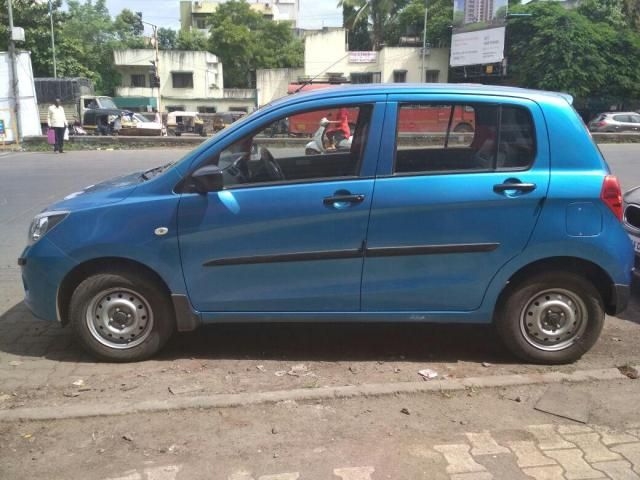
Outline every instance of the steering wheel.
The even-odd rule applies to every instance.
[[[264,168],[270,180],[284,180],[285,177],[280,167],[275,159],[271,153],[268,149],[264,147],[260,147],[260,158]]]

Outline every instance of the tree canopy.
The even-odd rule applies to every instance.
[[[252,10],[247,2],[233,0],[219,4],[215,12],[209,17],[210,35],[208,42],[209,50],[220,58],[224,66],[225,85],[238,88],[246,88],[252,85],[251,75],[256,69],[266,68],[298,67],[303,65],[303,43],[292,35],[291,25],[287,22],[274,22],[265,18],[259,13]]]
[[[509,20],[506,55],[509,61],[509,81],[521,86],[552,90],[566,91],[578,97],[640,97],[640,73],[635,60],[640,57],[640,36],[630,23],[632,19],[622,14],[622,0],[584,0],[577,9],[566,9],[553,2],[539,2],[512,8],[513,12],[531,14],[526,17],[517,17]]]

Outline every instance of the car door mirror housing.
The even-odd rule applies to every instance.
[[[198,169],[191,175],[193,188],[198,193],[204,194],[206,193],[219,191],[224,188],[224,183],[222,171],[218,166],[213,165],[208,165]]]

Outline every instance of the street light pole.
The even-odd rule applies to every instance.
[[[18,82],[16,68],[16,60],[14,34],[14,29],[12,7],[12,0],[7,0],[8,7],[9,27],[9,55],[11,74],[11,79],[10,83],[11,87],[11,94],[13,98],[13,110],[15,126],[14,134],[16,143],[20,143],[21,135],[19,108],[19,95]]]
[[[428,14],[428,0],[425,0],[425,11],[423,29],[423,34],[422,57],[421,73],[420,77],[422,83],[426,81],[425,62],[426,40],[426,34]]]
[[[53,20],[52,5],[51,0],[48,0],[48,6],[50,18],[51,43],[52,47],[53,63],[53,74],[54,78],[57,78],[56,52],[55,49],[54,26]]]
[[[157,30],[158,30],[158,26],[154,24],[144,21],[140,20],[141,24],[146,24],[152,27],[153,33],[154,44],[155,52],[155,71],[159,79],[159,50]],[[156,104],[156,108],[158,112],[161,112],[161,100],[160,87],[159,83],[157,87]],[[152,88],[153,90],[153,83]]]

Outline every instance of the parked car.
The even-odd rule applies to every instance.
[[[125,136],[161,136],[166,135],[166,130],[163,124],[148,119],[139,113],[127,112],[127,114],[123,115],[121,119],[121,126],[119,134]]]
[[[386,84],[344,87],[294,95],[278,101],[235,122],[177,162],[88,187],[46,208],[30,225],[28,244],[19,260],[28,306],[36,316],[71,326],[84,347],[98,358],[114,361],[133,361],[150,357],[164,345],[174,331],[190,331],[203,324],[223,322],[314,321],[494,323],[499,336],[513,353],[525,361],[554,364],[575,361],[591,348],[599,337],[606,314],[620,313],[628,303],[634,254],[622,222],[622,199],[619,185],[565,94],[490,86]],[[273,124],[298,113],[347,107],[356,121],[350,149],[305,155],[303,144],[293,139],[289,146],[265,148]],[[421,130],[400,128],[416,109],[461,109],[473,116],[474,134],[459,134],[425,123]]]
[[[640,185],[624,193],[623,201],[624,215],[624,226],[632,241],[636,257],[635,265],[639,273],[640,271]]]
[[[636,112],[607,112],[598,114],[588,125],[591,132],[613,132],[636,131],[640,131],[640,114]]]

